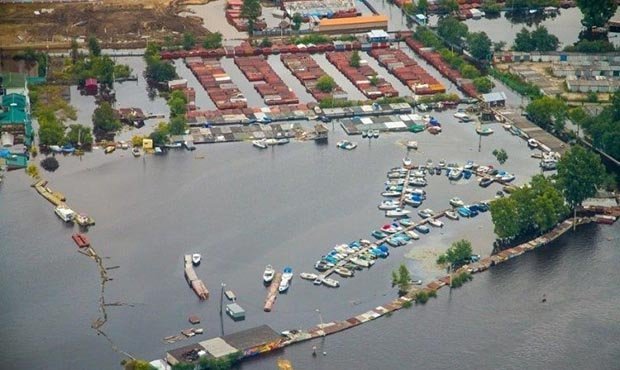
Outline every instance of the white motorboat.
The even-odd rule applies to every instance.
[[[403,160],[402,161],[404,166],[407,167],[411,166],[412,162],[413,161],[409,158],[403,158]]]
[[[444,223],[442,221],[432,218],[427,222],[432,226],[437,227],[443,227],[444,225]]]
[[[416,188],[417,189],[413,189],[411,192],[412,195],[417,195],[423,198],[425,198],[426,192],[424,189]]]
[[[370,267],[370,265],[369,261],[356,257],[353,258],[349,261],[359,266],[366,267]]]
[[[423,178],[415,178],[409,181],[409,185],[422,187],[427,185],[427,181]]]
[[[463,170],[460,168],[454,168],[449,171],[448,178],[451,180],[459,180],[463,175]]]
[[[313,273],[309,273],[303,272],[299,274],[302,279],[309,280],[315,281],[318,277],[318,275]]]
[[[342,140],[337,143],[337,147],[341,149],[350,150],[352,150],[356,148],[357,147],[357,143],[345,140]]]
[[[450,200],[449,202],[451,206],[456,207],[460,207],[464,205],[464,203],[459,197],[455,197],[451,199]]]
[[[414,240],[418,240],[420,237],[419,235],[412,230],[410,230],[405,232],[408,236]]]
[[[252,142],[253,146],[254,146],[260,149],[267,149],[268,146],[266,142],[266,139],[262,139],[258,140],[253,140]]]
[[[278,291],[281,293],[285,292],[289,289],[290,285],[290,280],[288,280],[282,279],[278,287]]]
[[[401,217],[407,215],[411,213],[411,211],[399,208],[395,208],[397,209],[389,210],[388,210],[385,212],[385,216],[390,218]]]
[[[399,207],[399,203],[397,201],[391,200],[385,200],[377,207],[381,210],[393,210]]]
[[[418,215],[424,219],[431,217],[434,215],[434,211],[431,209],[426,209],[418,211]]]
[[[319,277],[317,277],[313,282],[314,285],[318,285],[317,286],[322,284],[322,279]]]
[[[329,287],[336,288],[340,286],[339,281],[326,277],[322,279],[322,283],[328,286]]]
[[[446,211],[445,214],[447,218],[453,220],[457,220],[459,219],[459,215],[456,212],[452,211]]]
[[[263,279],[264,283],[268,284],[271,283],[275,275],[275,271],[271,265],[270,264],[266,266],[266,267],[263,274]]]
[[[293,277],[293,272],[292,268],[288,267],[286,267],[283,272],[282,277],[278,290],[281,293],[287,291],[290,286],[290,283]]]
[[[410,173],[410,175],[414,177],[418,177],[422,178],[425,177],[425,172],[422,170],[415,170]]]
[[[529,147],[533,149],[538,148],[540,144],[539,143],[536,139],[530,138],[527,142]]]
[[[57,216],[62,220],[65,222],[73,222],[74,219],[76,214],[74,211],[67,207],[62,205],[56,207],[54,211]]]
[[[344,267],[337,267],[334,271],[339,275],[343,277],[353,277],[354,273],[350,270]]]
[[[391,179],[387,181],[384,183],[386,186],[399,185],[404,185],[405,181],[405,179],[403,178],[399,178],[395,179]]]
[[[398,191],[386,191],[381,193],[381,195],[385,197],[396,197],[401,196],[402,193]]]
[[[195,254],[192,254],[192,263],[194,266],[198,266],[201,262],[201,255],[197,253],[193,253]]]
[[[286,138],[280,138],[276,139],[276,144],[279,145],[288,144],[290,141],[290,139]]]
[[[132,153],[134,157],[140,157],[141,153],[138,147],[133,147],[132,149]]]
[[[461,111],[460,111],[456,113],[455,112],[454,117],[460,120],[468,120],[469,118],[469,116],[465,113]]]

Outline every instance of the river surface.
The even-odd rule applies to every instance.
[[[225,334],[267,323],[278,331],[317,325],[319,308],[325,321],[346,319],[392,300],[397,292],[390,285],[390,272],[405,262],[415,278],[429,281],[442,272],[417,258],[419,252],[435,255],[460,238],[471,239],[475,252],[488,256],[494,236],[489,213],[457,222],[451,221],[410,245],[391,250],[391,256],[351,279],[342,279],[338,290],[315,286],[296,277],[289,292],[279,297],[272,313],[261,311],[266,293],[260,278],[266,263],[280,269],[290,265],[296,273],[311,270],[314,262],[336,244],[369,237],[369,233],[387,221],[377,209],[387,169],[399,165],[406,152],[401,142],[416,139],[421,149],[412,155],[414,161],[439,160],[462,163],[467,159],[497,165],[490,151],[503,147],[510,157],[503,168],[517,175],[516,183],[524,183],[539,170],[525,143],[494,124],[495,134],[482,139],[480,152],[473,124],[456,123],[451,112],[435,114],[445,127],[442,135],[385,134],[372,142],[356,138],[360,146],[352,152],[337,150],[335,143],[346,136],[337,124],[331,124],[329,145],[297,142],[260,151],[246,143],[200,145],[195,152],[173,151],[166,155],[135,158],[121,149],[106,157],[99,149],[83,157],[60,157],[60,170],[44,174],[53,189],[63,192],[72,208],[91,214],[98,223],[87,234],[107,266],[121,266],[111,271],[105,299],[132,305],[108,308],[109,321],[103,328],[119,347],[144,359],[163,358],[165,351],[191,342],[166,345],[160,339],[189,327],[187,316],[198,314],[207,333],[198,341],[220,335],[219,294],[222,282],[237,294],[239,304],[247,310],[247,320],[236,323],[224,316],[223,325]],[[451,292],[442,290],[436,300],[327,338],[290,347],[280,353],[244,363],[242,369],[274,369],[277,357],[289,358],[296,369],[357,368],[361,369],[458,368],[617,369],[620,362],[620,302],[617,293],[620,227],[589,225],[546,247],[475,276],[473,282]],[[0,188],[0,294],[3,298],[0,312],[2,369],[117,369],[122,358],[89,326],[98,316],[99,274],[93,261],[78,253],[70,237],[77,229],[63,224],[53,213],[53,207],[29,187],[30,181],[22,171],[9,174]],[[439,210],[448,206],[448,199],[456,195],[468,202],[494,197],[497,187],[479,188],[474,181],[449,182],[445,176],[429,176],[428,199],[423,206]],[[148,112],[163,113],[168,110],[162,98],[149,99],[142,80],[118,85],[119,106],[141,106]],[[212,291],[209,301],[199,302],[183,278],[182,261],[184,253],[202,252],[203,264],[195,270]],[[77,117],[84,121],[93,112],[90,99],[82,98]],[[143,65],[139,59],[119,58],[140,75]],[[212,104],[200,86],[196,86],[200,106],[207,108]],[[313,344],[328,355],[311,357]],[[511,102],[518,105],[518,98],[509,93]],[[136,130],[122,133],[128,139]],[[184,77],[192,74],[179,67]],[[549,301],[541,303],[543,293]]]

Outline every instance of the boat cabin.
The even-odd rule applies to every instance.
[[[226,306],[226,311],[229,316],[235,321],[245,320],[245,311],[241,306],[236,303],[232,303],[227,305]]]

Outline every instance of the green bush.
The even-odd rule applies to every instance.
[[[510,88],[519,94],[524,95],[532,99],[538,98],[542,96],[540,89],[535,85],[524,81],[518,76],[507,72],[503,72],[493,68],[489,72],[490,75],[506,84]]]
[[[425,291],[421,291],[416,294],[416,303],[424,304],[428,301],[429,297],[429,294]]]

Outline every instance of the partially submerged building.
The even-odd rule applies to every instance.
[[[166,360],[171,366],[182,362],[196,364],[204,357],[216,359],[238,354],[242,358],[249,357],[271,351],[282,346],[283,337],[267,325],[263,325],[257,327],[245,330],[225,336],[214,338],[197,343],[181,347],[167,352],[166,356]]]

